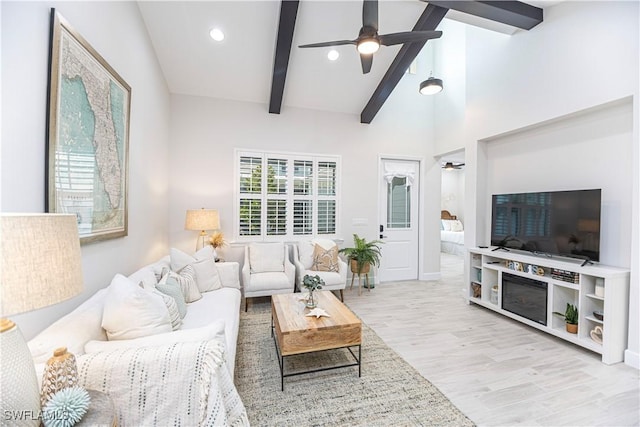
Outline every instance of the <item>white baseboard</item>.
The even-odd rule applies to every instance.
[[[435,272],[433,273],[424,273],[421,280],[428,281],[433,281],[440,280],[441,278],[441,273],[439,272]]]
[[[626,349],[624,355],[624,363],[636,369],[640,370],[640,353],[634,352],[628,349]]]

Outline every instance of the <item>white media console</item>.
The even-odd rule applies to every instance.
[[[467,283],[468,299],[469,303],[477,304],[602,355],[603,364],[611,364],[623,361],[627,344],[630,270],[600,265],[581,266],[582,260],[566,260],[526,254],[519,252],[477,248],[469,249],[469,275]],[[505,273],[515,276],[535,280],[542,285],[546,284],[546,321],[535,321],[505,309],[507,301],[503,301],[503,280],[509,277]],[[564,318],[553,312],[564,313],[568,302],[578,307],[579,318],[578,334],[566,333]],[[597,325],[602,329],[602,344],[591,338],[591,332]],[[564,280],[552,277],[553,269],[565,271],[568,277]],[[604,312],[603,320],[599,320],[593,315],[594,310]],[[538,274],[529,272],[529,265],[538,267]]]

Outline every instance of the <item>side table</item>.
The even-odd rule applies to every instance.
[[[106,394],[102,392],[94,390],[87,390],[91,399],[88,411],[80,421],[74,426],[94,426],[117,427],[117,416],[114,404],[111,398]]]

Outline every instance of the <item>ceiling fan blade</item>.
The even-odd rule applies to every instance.
[[[349,45],[354,45],[356,44],[356,40],[339,40],[337,41],[323,42],[304,45],[300,45],[297,47],[301,48],[305,48],[326,47],[330,46]]]
[[[438,38],[442,36],[442,31],[412,31],[408,32],[404,32],[394,33],[383,35],[379,35],[379,39],[381,44],[387,46],[405,43],[410,42],[418,42]]]
[[[363,0],[363,27],[373,27],[377,32],[378,28],[378,0]]]
[[[373,54],[360,54],[360,57],[362,66],[363,74],[365,74],[369,73],[372,67],[372,64]]]

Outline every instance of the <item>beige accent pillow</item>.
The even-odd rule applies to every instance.
[[[284,271],[284,243],[280,242],[273,243],[251,243],[249,246],[249,257],[251,273],[274,272],[280,272]]]
[[[321,245],[315,244],[313,255],[313,262],[311,268],[312,271],[339,272],[338,253],[338,247],[334,246],[329,249],[324,249]]]
[[[105,330],[109,340],[119,340],[130,339],[172,331],[169,313],[162,297],[142,288],[121,274],[116,274],[108,288],[105,298],[102,321],[102,326]]]

